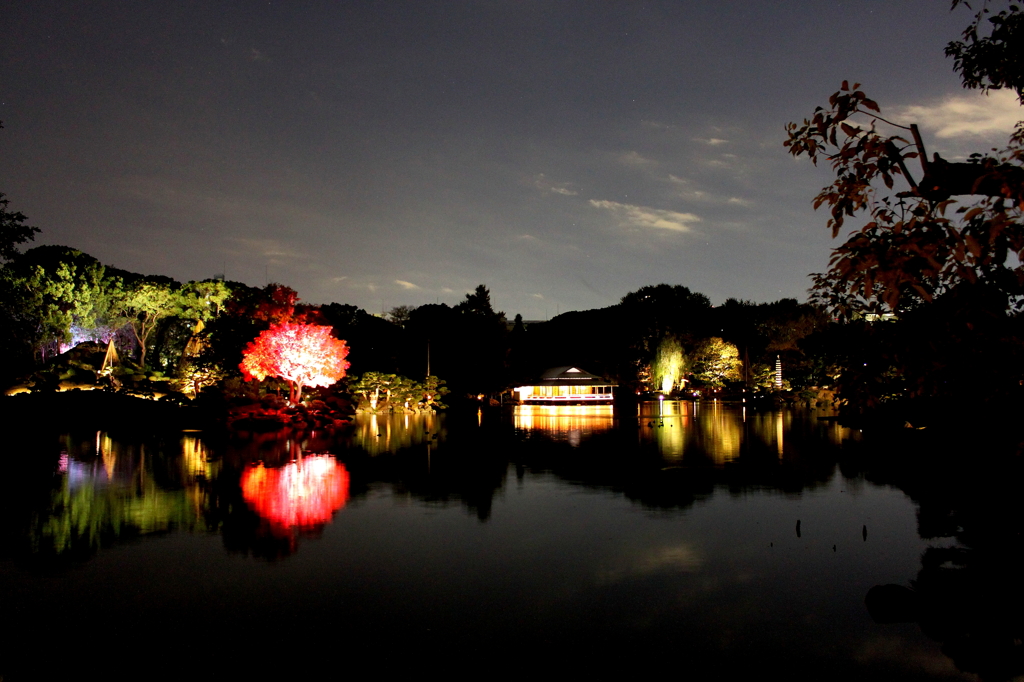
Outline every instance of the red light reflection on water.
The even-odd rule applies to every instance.
[[[274,527],[280,530],[311,528],[329,522],[334,512],[346,504],[349,493],[349,476],[346,468],[331,455],[311,455],[278,468],[267,468],[263,464],[251,465],[242,473],[241,484],[243,497],[247,504]]]

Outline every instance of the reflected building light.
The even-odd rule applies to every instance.
[[[566,441],[575,448],[593,433],[610,429],[614,422],[614,407],[610,405],[542,405],[527,404],[517,406],[512,414],[516,430],[537,432],[557,440]]]

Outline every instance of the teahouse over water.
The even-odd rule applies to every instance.
[[[613,403],[613,395],[614,383],[576,367],[564,366],[550,369],[543,373],[538,381],[533,385],[521,386],[514,389],[522,403],[601,404]]]

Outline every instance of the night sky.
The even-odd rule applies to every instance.
[[[1021,113],[1014,97],[965,92],[942,49],[970,22],[970,12],[940,0],[832,2],[453,1],[311,2],[61,2],[0,0],[0,191],[42,231],[35,242],[71,245],[117,267],[186,281],[220,274],[256,286],[275,280],[295,288],[304,302],[347,302],[377,313],[401,304],[455,303],[481,282],[490,288],[495,308],[530,319],[614,304],[629,290],[666,281],[706,293],[716,304],[732,297],[763,301],[806,296],[808,273],[825,270],[833,240],[810,200],[830,178],[827,170],[790,157],[783,147],[785,123],[807,117],[846,79],[858,80],[889,116],[922,124],[928,146],[950,158],[1003,145]]]

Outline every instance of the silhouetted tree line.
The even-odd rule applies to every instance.
[[[329,324],[351,349],[349,376],[355,380],[370,372],[400,375],[420,382],[429,374],[446,380],[452,402],[471,396],[497,397],[503,390],[532,381],[548,368],[572,364],[619,382],[624,392],[726,387],[769,390],[775,387],[775,360],[781,361],[785,388],[813,399],[810,387],[834,388],[851,412],[891,413],[896,423],[926,424],[941,403],[955,397],[981,403],[1016,403],[1024,370],[1021,318],[999,297],[986,297],[984,287],[957,287],[932,303],[905,310],[896,319],[862,317],[834,320],[817,306],[788,299],[763,304],[734,299],[713,307],[707,297],[683,286],[663,284],[638,289],[607,308],[568,312],[546,321],[525,323],[519,315],[513,322],[493,307],[487,287],[481,284],[459,303],[396,308],[384,318],[347,304],[310,305],[300,302],[297,292],[279,283],[260,288],[214,280],[187,283],[105,267],[89,255],[66,247],[42,246],[17,254],[0,269],[0,314],[7,386],[19,382],[41,391],[67,382],[98,383],[104,344],[112,339],[121,357],[111,381],[195,396],[205,390],[231,394],[276,390],[271,379],[261,388],[243,383],[238,367],[243,347],[272,324],[289,321]],[[80,342],[92,343],[90,354],[60,354]],[[666,358],[674,365],[669,374],[662,368]]]
[[[653,362],[667,348],[676,355],[676,375],[666,390],[689,386],[755,385],[774,366],[775,356],[783,357],[789,382],[826,381],[800,344],[827,322],[815,309],[791,299],[765,305],[733,300],[715,309],[707,297],[682,286],[652,285],[626,294],[618,304],[606,308],[566,313],[548,321],[525,324],[519,315],[511,325],[503,312],[494,310],[488,288],[482,284],[456,305],[438,304],[396,308],[385,318],[346,304],[305,305],[292,288],[276,283],[260,288],[237,282],[215,280],[181,283],[163,276],[148,276],[104,266],[92,256],[64,246],[41,246],[17,254],[1,268],[3,345],[8,358],[6,384],[18,382],[35,390],[105,382],[196,397],[205,391],[259,392],[243,382],[238,368],[244,347],[273,324],[294,322],[330,325],[351,350],[348,375],[355,380],[369,372],[400,375],[419,382],[429,375],[444,378],[454,400],[476,395],[494,398],[509,387],[531,381],[553,366],[576,365],[611,378],[631,390],[654,390]],[[120,356],[117,365],[104,366],[101,352],[111,341]],[[84,342],[90,350],[65,354]]]

